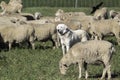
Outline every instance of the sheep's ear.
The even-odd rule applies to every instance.
[[[65,64],[62,64],[66,67],[69,67]]]

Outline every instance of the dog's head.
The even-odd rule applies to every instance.
[[[63,35],[69,31],[68,27],[66,26],[68,25],[62,24],[58,24],[57,27],[58,34],[59,32],[62,36]]]

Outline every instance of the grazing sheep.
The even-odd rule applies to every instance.
[[[89,30],[88,26],[89,22],[93,19],[93,16],[84,16],[82,17],[77,19],[75,16],[74,20],[76,18],[80,23],[80,29],[87,31],[89,34]],[[72,19],[73,19],[73,18],[72,17]]]
[[[15,15],[4,15],[0,17],[0,23],[4,24],[2,23],[8,24],[10,21],[15,19],[18,20],[26,21],[26,17],[24,17],[18,14],[13,14]]]
[[[53,48],[57,47],[56,48],[58,47],[57,43],[58,45],[57,36],[56,25],[52,23],[48,23],[44,24],[29,24],[34,27],[35,31],[35,37],[37,41],[40,41],[45,42],[49,40],[52,41],[53,45]]]
[[[66,24],[70,29],[75,30],[80,29],[81,28],[81,24],[80,21],[76,20],[70,20],[66,22],[63,23]]]
[[[18,3],[22,4],[22,0],[10,0],[8,4],[15,5],[13,4]]]
[[[80,16],[78,17],[85,16],[87,15],[83,12],[65,12],[61,9],[57,9],[59,10],[55,13],[56,18],[55,16],[55,22],[61,21],[65,21],[69,20],[69,18],[75,17],[78,16],[76,17]]]
[[[119,21],[115,19],[108,19],[106,20],[97,20],[99,21],[95,20],[94,20],[90,22],[88,28],[89,26],[89,29],[90,33],[94,36],[95,34],[97,38],[98,36],[98,39],[102,40],[103,36],[108,34],[113,33],[117,39],[118,44],[120,44],[120,28]]]
[[[103,8],[96,10],[96,12],[94,14],[94,18],[98,20],[105,19],[109,18],[108,17],[108,9],[104,7],[105,8]]]
[[[23,6],[21,5],[23,4],[17,3],[13,4],[15,5],[7,4],[3,1],[0,3],[0,5],[3,11],[1,14],[2,15],[6,14],[6,13],[10,14],[17,13],[15,12],[21,13],[21,10]]]
[[[68,51],[72,46],[78,42],[84,42],[88,40],[88,35],[86,31],[82,30],[78,29],[80,30],[74,30],[74,31],[68,28],[68,26],[64,24],[58,24],[56,28],[57,28],[58,36],[59,36],[62,47],[63,54],[64,56],[67,51],[68,53]]]
[[[113,46],[110,42],[101,40],[102,41],[96,40],[90,40],[92,41],[88,41],[80,43],[80,42],[74,45],[62,58],[59,63],[59,66],[61,74],[65,75],[66,74],[66,70],[68,69],[71,64],[73,64],[78,63],[79,67],[79,78],[83,77],[82,76],[81,73],[82,69],[82,65],[84,65],[85,71],[85,76],[86,80],[88,78],[87,65],[88,64],[93,64],[97,62],[98,63],[103,62],[104,67],[101,79],[105,78],[106,73],[107,71],[108,77],[109,80],[111,77],[111,73],[110,69],[111,65],[110,64],[110,60],[112,56],[112,54],[115,50]]]
[[[42,19],[38,20],[35,20],[27,21],[28,24],[40,24],[51,23],[51,21],[46,19]]]
[[[67,17],[69,16],[65,17],[67,16],[62,16],[62,18],[60,17],[56,17],[55,20],[56,18],[55,22],[62,23],[63,23],[69,26],[69,28],[74,30],[78,29],[82,29],[88,32],[88,25],[91,20],[93,17],[94,16],[81,15],[83,14],[75,16],[71,16]],[[75,11],[74,13],[76,13]]]
[[[33,27],[29,25],[25,24],[19,24],[21,25],[16,24],[16,25],[11,24],[7,25],[9,24],[4,24],[0,26],[0,35],[1,39],[4,43],[8,43],[9,47],[9,51],[11,48],[13,43],[19,43],[24,41],[28,41],[28,44],[29,42],[31,46],[32,44],[32,49],[36,49],[34,47],[34,41],[35,37],[34,36],[34,32],[35,32]]]

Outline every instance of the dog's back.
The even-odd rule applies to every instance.
[[[82,30],[74,30],[73,33],[74,33],[80,38],[81,42],[87,41],[88,39],[88,33],[86,31]]]

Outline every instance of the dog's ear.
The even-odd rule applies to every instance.
[[[66,31],[69,31],[69,28],[66,28]]]

